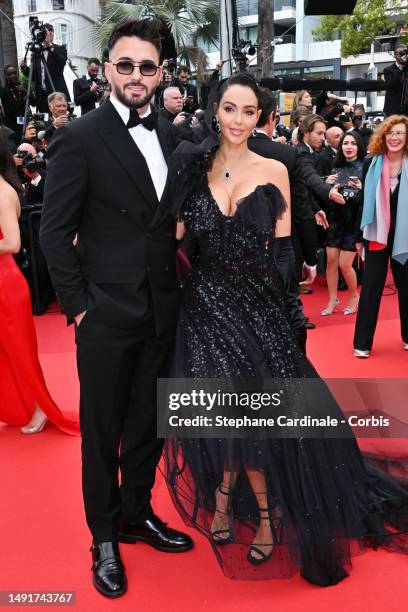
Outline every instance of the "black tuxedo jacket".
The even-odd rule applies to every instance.
[[[322,176],[329,176],[332,172],[333,164],[336,154],[330,146],[324,146],[320,153],[321,162]]]
[[[81,116],[92,110],[94,110],[96,102],[98,102],[101,97],[101,94],[97,92],[92,92],[90,89],[91,84],[88,80],[86,76],[73,80],[73,90],[74,100],[74,104],[81,107]]]
[[[384,78],[386,86],[385,101],[383,111],[386,116],[394,114],[408,113],[408,99],[406,98],[407,88],[408,71],[401,71],[395,63],[384,69]]]
[[[55,288],[67,316],[71,318],[86,310],[93,319],[105,324],[120,328],[141,330],[154,320],[157,335],[174,329],[177,317],[180,295],[175,258],[177,242],[174,237],[175,221],[169,213],[170,205],[168,183],[159,203],[146,162],[113,105],[108,101],[99,108],[56,131],[50,147],[40,240]],[[159,117],[157,133],[166,161],[176,145],[173,126]]]
[[[321,156],[319,152],[311,152],[306,144],[302,142],[297,145],[297,149],[299,153],[299,158],[303,168],[303,177],[309,191],[311,207],[314,213],[327,206],[329,199],[329,194],[332,186],[324,182],[323,178],[325,175]]]
[[[264,157],[277,160],[285,165],[288,171],[290,184],[291,195],[292,229],[297,236],[301,244],[306,263],[309,265],[316,265],[317,237],[314,216],[308,200],[308,193],[303,179],[302,168],[299,162],[298,154],[297,150],[289,146],[274,142],[265,134],[257,132],[256,136],[249,139],[248,144],[250,150]]]
[[[64,68],[67,61],[67,50],[65,45],[53,45],[53,51],[48,50],[48,54],[46,62],[49,73],[54,85],[55,91],[64,93],[69,101],[70,99],[69,92],[63,74]],[[34,60],[33,74],[33,78],[35,85],[35,93],[37,100],[40,99],[41,83],[41,58],[37,55]],[[45,75],[45,83],[48,95],[53,89],[46,73]],[[27,77],[29,73],[29,69],[27,68],[22,71]]]

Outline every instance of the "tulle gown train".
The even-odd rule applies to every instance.
[[[347,576],[351,555],[368,545],[408,553],[408,494],[405,480],[391,478],[382,467],[362,457],[354,437],[337,439],[168,439],[165,445],[166,480],[175,505],[184,520],[207,536],[224,573],[231,578],[256,579],[289,577],[298,571],[310,582],[323,586],[335,584]],[[317,378],[317,373],[301,351],[291,330],[282,282],[272,256],[273,227],[283,207],[281,195],[273,185],[261,186],[240,202],[234,217],[223,216],[203,176],[184,205],[182,214],[188,232],[199,243],[199,255],[186,286],[177,332],[172,373],[174,377],[195,379],[239,376],[265,378]],[[256,534],[260,518],[257,501],[248,479],[248,470],[256,470],[265,476],[266,493],[274,546],[272,554],[266,562],[256,566],[248,563],[247,554]],[[226,467],[238,475],[230,499],[231,540],[222,546],[215,543],[211,531],[215,508],[215,490],[222,480]],[[340,409],[332,404],[325,411],[331,416],[338,416]]]
[[[0,421],[12,425],[23,425],[29,422],[34,412],[36,402],[40,406],[51,422],[65,432],[74,435],[79,435],[79,423],[65,417],[58,408],[48,392],[38,357],[37,342],[31,308],[29,289],[24,278],[11,255],[1,253],[0,258]]]

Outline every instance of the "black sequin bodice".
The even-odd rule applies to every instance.
[[[183,218],[187,231],[196,242],[199,255],[194,263],[186,288],[179,323],[174,374],[182,377],[241,376],[289,377],[297,375],[295,362],[300,353],[299,347],[291,332],[281,277],[274,262],[272,244],[277,219],[286,207],[279,189],[271,184],[260,186],[239,202],[234,216],[224,216],[207,185],[189,197],[183,208]]]

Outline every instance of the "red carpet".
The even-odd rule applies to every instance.
[[[80,473],[80,439],[63,434],[49,425],[42,434],[23,437],[16,428],[0,426],[0,453],[2,500],[0,575],[0,591],[76,591],[77,597],[76,610],[167,611],[192,610],[235,611],[262,611],[297,612],[354,610],[398,612],[405,611],[408,594],[408,558],[402,555],[370,551],[354,559],[352,575],[338,586],[325,589],[314,587],[298,577],[289,580],[262,582],[235,582],[224,578],[206,540],[190,530],[196,542],[194,551],[178,555],[160,553],[140,543],[135,546],[121,546],[129,580],[129,593],[118,601],[107,600],[98,595],[91,585],[89,539],[82,508]],[[310,358],[324,377],[408,377],[408,352],[401,350],[396,295],[383,298],[379,325],[371,359],[358,361],[351,354],[355,318],[341,313],[322,318],[318,312],[327,305],[326,289],[318,282],[313,295],[304,298],[306,312],[318,327],[309,333],[308,348]],[[51,394],[64,412],[74,412],[79,401],[72,328],[66,328],[64,318],[57,314],[49,314],[36,319],[41,361]],[[170,501],[166,488],[159,474],[154,493],[154,504],[160,515],[176,527],[184,528]],[[346,305],[347,295],[341,292],[342,306]]]

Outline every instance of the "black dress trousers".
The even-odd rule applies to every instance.
[[[77,357],[78,371],[81,382],[80,401],[80,420],[82,436],[82,473],[84,501],[87,522],[96,543],[117,540],[117,532],[120,519],[133,522],[147,517],[152,511],[150,504],[150,491],[154,483],[156,467],[162,450],[162,440],[156,438],[156,378],[168,376],[168,358],[173,339],[173,333],[156,337],[152,320],[137,330],[121,329],[105,325],[96,320],[90,311],[76,328]],[[121,484],[119,488],[118,473],[120,469]]]
[[[397,212],[399,185],[390,197],[391,215],[391,223],[387,247],[381,250],[369,251],[369,243],[364,240],[365,258],[364,274],[356,322],[354,341],[354,348],[361,350],[371,350],[378,317],[381,299],[385,284],[389,261],[398,296],[401,327],[401,335],[403,342],[408,342],[408,262],[403,265],[391,257],[394,239]]]

